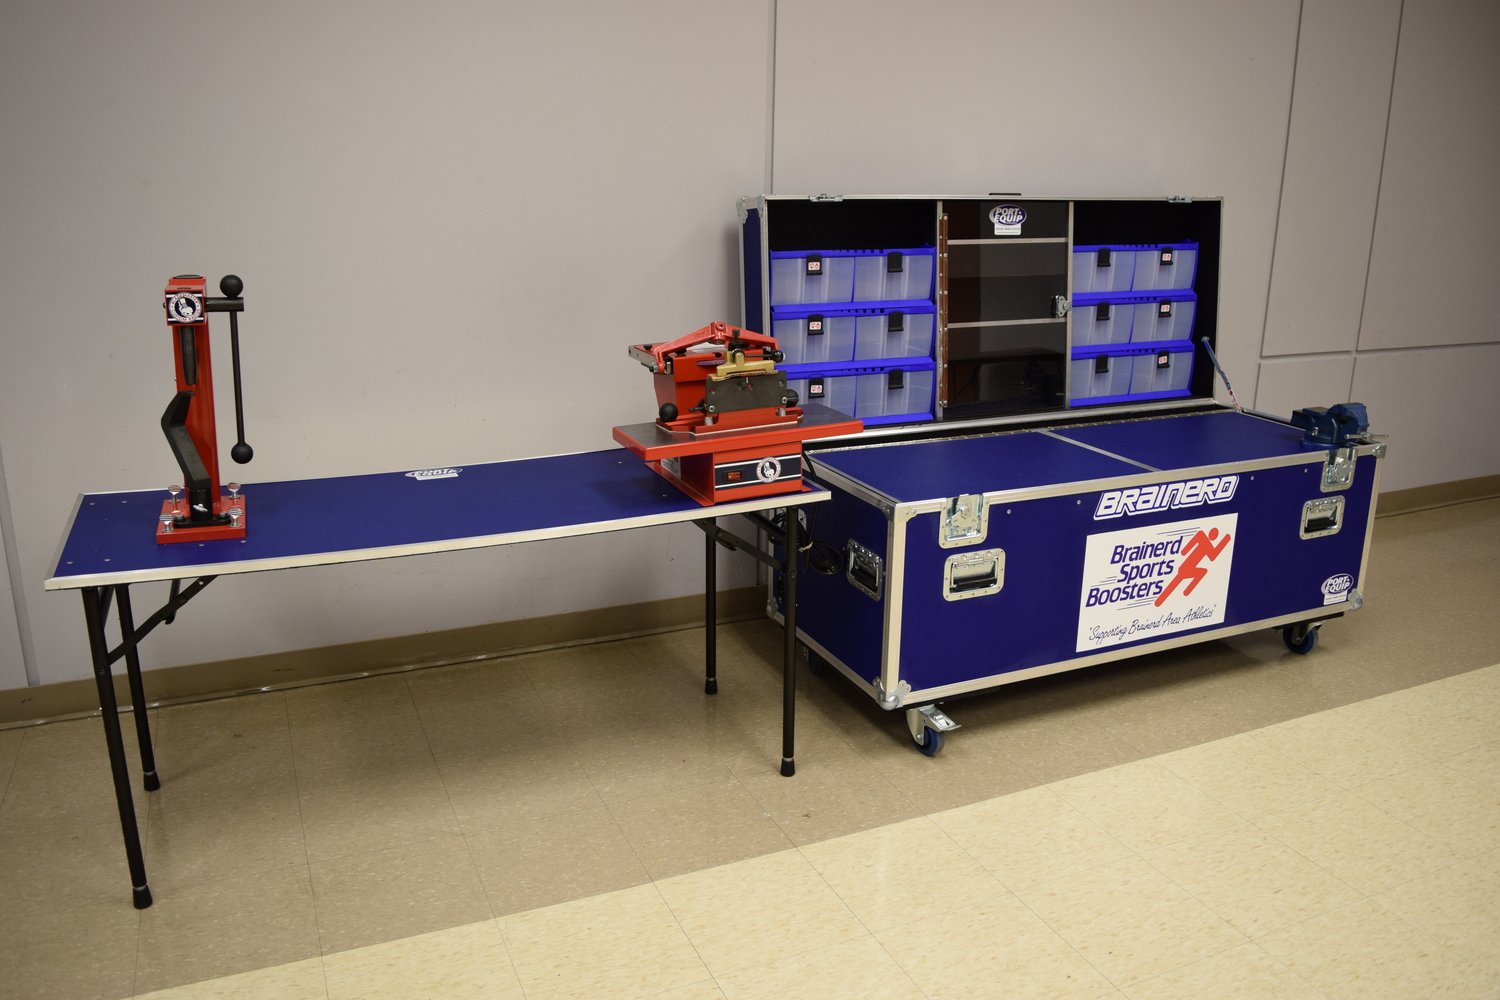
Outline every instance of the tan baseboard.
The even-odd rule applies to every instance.
[[[145,671],[143,677],[148,704],[204,699],[382,673],[509,656],[541,649],[583,644],[694,626],[703,623],[703,597],[692,596],[436,632]],[[98,712],[99,701],[94,680],[80,680],[0,692],[0,728]],[[741,620],[764,615],[765,592],[753,586],[719,593],[718,620]],[[131,702],[123,670],[116,670],[116,697],[122,706]]]
[[[1394,515],[1470,501],[1500,497],[1500,476],[1487,476],[1402,490],[1380,493],[1377,504],[1377,516]]]

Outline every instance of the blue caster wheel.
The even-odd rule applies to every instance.
[[[941,753],[945,744],[945,734],[929,728],[923,730],[921,741],[917,743],[917,747],[922,754],[929,757],[934,757]]]
[[[1290,651],[1299,655],[1307,655],[1316,645],[1318,640],[1319,628],[1306,628],[1290,626],[1282,630],[1282,637],[1285,644]]]

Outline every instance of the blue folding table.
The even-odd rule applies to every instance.
[[[716,546],[742,550],[781,573],[788,619],[785,631],[782,775],[794,774],[795,622],[797,560],[799,517],[767,517],[772,508],[788,508],[828,500],[828,490],[810,484],[800,492],[701,507],[622,449],[442,469],[256,484],[244,487],[248,532],[244,539],[158,545],[156,531],[164,490],[81,494],[68,524],[46,590],[80,590],[136,908],[151,905],[119,722],[111,665],[125,660],[147,791],[158,788],[138,652],[140,642],[219,576],[420,555],[687,522],[705,531],[706,693],[715,694]],[[170,596],[161,608],[137,625],[128,593],[134,583],[171,582]],[[763,532],[769,547],[726,531],[717,520],[733,515],[744,515]],[[111,601],[116,611],[121,641],[112,648],[105,632]]]

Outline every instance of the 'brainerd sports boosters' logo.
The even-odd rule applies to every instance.
[[[1087,540],[1081,587],[1077,651],[1092,651],[1127,642],[1148,640],[1224,622],[1237,530],[1237,514],[1222,515],[1090,535]]]

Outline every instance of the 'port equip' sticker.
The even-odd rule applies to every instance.
[[[1001,204],[991,210],[989,217],[994,226],[994,236],[1020,236],[1027,214],[1022,206],[1014,204]]]

